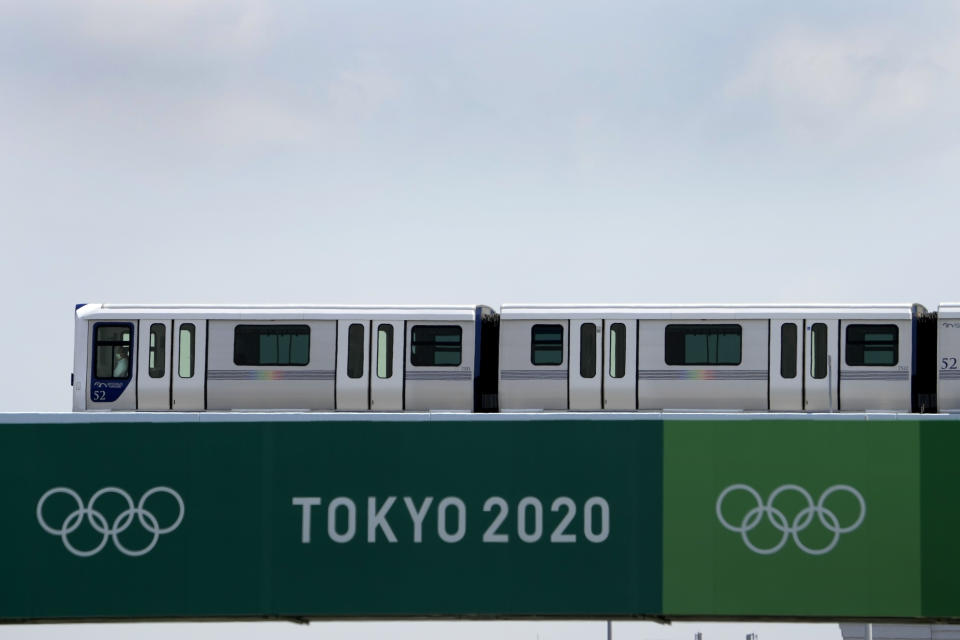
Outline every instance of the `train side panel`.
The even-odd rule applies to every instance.
[[[937,375],[937,404],[939,411],[960,411],[960,306],[954,305],[941,305],[938,320]]]
[[[207,408],[211,410],[252,409],[279,409],[334,410],[334,392],[336,337],[336,321],[318,321],[210,320],[208,341]]]
[[[840,325],[841,354],[839,388],[840,399],[839,408],[843,411],[884,410],[909,411],[911,407],[912,321],[876,320],[841,320]]]
[[[500,372],[499,389],[501,410],[568,410],[569,324],[567,320],[501,320],[500,331]],[[535,364],[534,343],[535,338],[538,344],[538,353],[543,352],[542,364]]]
[[[639,409],[654,410],[662,409],[767,410],[768,342],[768,320],[745,320],[659,320],[640,320],[638,334],[637,392]],[[676,360],[673,353],[668,353],[668,341],[680,356]],[[733,352],[739,328],[739,353]],[[671,364],[671,362],[687,362],[691,364]]]
[[[475,326],[474,321],[407,320],[404,368],[404,409],[410,411],[447,410],[472,411],[474,404]]]
[[[88,322],[81,319],[74,314],[74,349],[73,370],[71,375],[72,395],[72,410],[76,412],[85,410],[88,378],[87,370],[88,364],[87,356],[89,351],[87,346],[88,336]],[[83,305],[78,305],[78,309]]]

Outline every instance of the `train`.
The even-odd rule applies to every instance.
[[[76,306],[72,386],[74,411],[342,411],[350,412],[689,411],[802,412],[878,411],[924,413],[960,411],[960,303],[943,303],[933,312],[916,303],[890,304],[502,304],[498,310],[486,305],[190,305],[82,304]]]

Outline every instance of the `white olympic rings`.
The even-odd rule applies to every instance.
[[[185,513],[184,503],[180,495],[169,487],[160,486],[147,490],[135,507],[132,497],[125,491],[116,487],[106,487],[95,492],[86,507],[76,491],[66,487],[55,487],[45,492],[37,503],[36,514],[40,526],[49,534],[61,537],[64,545],[69,552],[80,557],[90,557],[101,551],[110,539],[121,553],[133,557],[144,555],[153,549],[161,535],[172,532],[181,524]],[[156,493],[165,493],[170,495],[176,500],[179,510],[178,516],[171,525],[162,528],[153,513],[144,508],[147,499]],[[68,495],[76,502],[76,509],[66,516],[60,528],[54,528],[47,523],[43,515],[43,507],[49,497],[60,493]],[[142,550],[131,550],[121,543],[119,536],[131,526],[135,516],[143,528],[152,535],[152,539]],[[82,525],[85,517],[95,531],[103,536],[101,540],[94,548],[84,550],[78,549],[69,541],[69,535],[75,531]],[[112,523],[108,523],[107,518],[95,508],[96,501],[106,494],[116,494],[126,502],[127,508],[119,513],[114,519]]]
[[[800,550],[811,555],[823,555],[834,549],[838,542],[841,534],[849,533],[860,526],[866,516],[866,503],[860,492],[850,485],[834,485],[825,490],[815,504],[809,492],[797,485],[791,484],[783,485],[774,490],[765,503],[758,492],[747,484],[732,484],[721,492],[716,502],[716,514],[723,527],[735,533],[740,533],[745,544],[751,551],[763,555],[770,555],[779,551],[786,543],[791,536]],[[849,526],[841,526],[837,515],[824,506],[826,499],[834,493],[841,491],[849,493],[858,501],[860,510],[858,518]],[[747,511],[739,525],[729,523],[725,518],[722,511],[723,500],[733,491],[746,491],[756,500],[756,505]],[[804,530],[812,523],[815,514],[823,527],[833,534],[831,541],[821,549],[810,548],[801,541],[799,533]],[[760,548],[751,541],[748,534],[760,524],[764,514],[775,529],[781,532],[780,540],[770,548]],[[807,505],[796,514],[791,522],[782,511],[774,506],[774,502],[778,496],[789,491],[799,493],[805,500]]]

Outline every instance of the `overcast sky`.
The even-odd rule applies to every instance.
[[[2,294],[15,313],[0,336],[0,410],[69,410],[73,304],[80,302],[513,302],[912,301],[928,305],[959,298],[960,225],[956,209],[960,186],[960,4],[945,2],[685,2],[331,1],[300,3],[260,0],[113,0],[0,2],[0,261]],[[419,625],[415,634],[459,635],[462,629],[515,637],[602,637],[602,626],[530,624],[504,627]],[[689,637],[693,631],[635,625],[636,637]],[[23,637],[76,630],[62,627],[3,630],[9,637]],[[340,627],[316,626],[287,632],[299,638]],[[383,635],[354,624],[346,637]],[[798,631],[775,627],[763,637]]]

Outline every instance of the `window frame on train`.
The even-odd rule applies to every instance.
[[[194,377],[196,369],[196,327],[194,323],[184,323],[179,326],[178,335],[178,377],[182,379],[190,379]],[[189,336],[185,343],[185,336]],[[183,348],[186,342],[187,348]]]
[[[810,378],[817,380],[826,378],[829,372],[828,360],[829,356],[829,347],[828,342],[829,338],[828,327],[825,322],[816,322],[811,325],[810,331],[811,335],[810,356]]]
[[[743,353],[742,325],[733,323],[686,324],[667,324],[664,329],[664,361],[669,366],[739,366],[742,362]],[[720,361],[720,335],[732,335],[736,337],[737,345],[737,361]],[[688,358],[687,347],[687,338],[699,335],[705,334],[707,341],[705,358],[701,359]],[[710,335],[717,335],[716,345],[713,349],[713,362],[711,358],[709,339]]]
[[[596,341],[597,331],[597,325],[592,322],[584,322],[580,327],[580,377],[586,379],[592,379],[596,377],[597,373]]]
[[[95,323],[93,333],[93,378],[100,380],[130,380],[133,376],[133,327],[132,323],[116,322]],[[119,376],[114,375],[116,364],[116,351],[118,347],[127,347],[127,367],[125,375]],[[127,331],[127,340],[117,340],[101,338],[101,332],[105,329],[116,329],[119,328]],[[109,348],[110,358],[109,375],[100,375],[100,348]]]
[[[895,324],[847,324],[845,334],[845,362],[847,366],[863,366],[867,367],[888,366],[896,366],[899,362],[899,327]],[[866,362],[866,354],[869,347],[879,347],[883,349],[870,349],[870,351],[887,353],[892,355],[892,362]],[[876,332],[886,332],[892,334],[892,339],[870,342],[866,340],[865,336],[868,331]],[[862,332],[860,337],[851,337],[851,333]],[[855,356],[859,355],[859,359],[851,359],[851,355]]]
[[[386,323],[380,323],[377,327],[376,335],[377,341],[377,360],[376,364],[377,378],[382,379],[389,379],[393,377],[394,328],[392,324]]]
[[[536,366],[559,366],[564,364],[563,350],[564,338],[563,332],[564,328],[563,324],[555,323],[539,323],[531,326],[531,339],[530,362]],[[559,354],[559,361],[554,361],[555,354]],[[542,360],[543,355],[547,357],[546,361]]]
[[[311,333],[309,325],[301,324],[238,324],[234,328],[233,363],[237,366],[256,366],[303,367],[308,366],[310,361]],[[272,335],[277,337],[276,357],[272,360],[263,359],[260,339]],[[256,338],[256,351],[254,356],[252,350],[240,350],[241,334],[249,334],[242,336],[245,340],[251,337]],[[280,355],[281,351],[280,338],[283,334],[291,336],[287,349],[287,362],[281,362]],[[297,347],[298,360],[294,362],[294,337],[306,336],[306,345]]]
[[[150,324],[149,331],[148,354],[148,374],[150,378],[164,378],[166,370],[166,352],[165,348],[166,336],[166,324],[161,322]]]
[[[780,361],[780,376],[784,379],[795,379],[797,375],[798,331],[798,325],[794,322],[784,322],[781,326],[780,344],[781,348]]]
[[[460,366],[462,362],[463,329],[458,325],[413,325],[411,329],[410,364],[417,367],[427,367]],[[456,349],[457,359],[456,363],[436,362],[437,353],[453,353],[453,349],[445,349],[455,343],[437,343],[436,336],[441,333],[446,333],[450,335],[456,334]],[[423,347],[418,354],[417,347]],[[433,335],[423,335],[427,333]]]
[[[609,377],[615,379],[625,377],[626,351],[626,324],[622,322],[615,322],[610,324],[609,337]]]
[[[365,327],[364,323],[356,322],[352,322],[348,327],[346,372],[348,378],[354,379],[358,379],[364,376]]]

